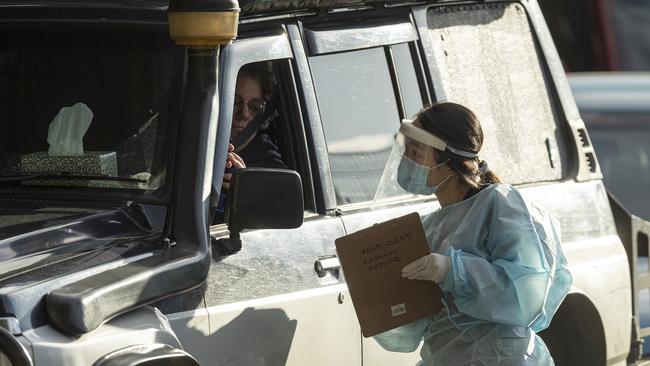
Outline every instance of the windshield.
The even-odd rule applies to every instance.
[[[155,190],[164,186],[169,135],[170,94],[176,75],[173,54],[174,47],[166,32],[151,32],[118,30],[62,31],[22,29],[18,32],[0,31],[0,91],[2,102],[0,116],[0,187],[17,186],[97,187],[106,189]]]

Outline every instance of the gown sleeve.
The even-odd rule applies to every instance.
[[[459,311],[475,318],[516,326],[529,327],[536,331],[542,330],[548,326],[553,315],[566,295],[571,285],[571,276],[560,244],[558,224],[548,215],[526,203],[516,189],[512,188],[504,192],[495,192],[495,196],[488,207],[483,208],[488,216],[488,233],[485,242],[475,245],[484,245],[490,257],[485,258],[460,250],[450,248],[451,269],[441,288],[453,295],[455,305]],[[465,228],[469,230],[481,230],[481,228]]]
[[[387,331],[374,336],[373,337],[381,347],[388,351],[409,353],[415,351],[418,347],[430,322],[430,318],[425,318]]]

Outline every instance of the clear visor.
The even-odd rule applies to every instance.
[[[445,150],[446,144],[442,140],[412,124],[410,120],[404,120],[401,125],[381,178],[373,201],[373,205],[381,205],[390,203],[405,195],[428,195],[433,194],[432,190],[427,181],[428,172],[437,165],[435,150]]]

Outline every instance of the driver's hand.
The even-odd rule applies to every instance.
[[[228,149],[228,154],[226,163],[225,167],[226,169],[230,168],[241,169],[246,168],[245,162],[243,160],[238,154],[234,153],[234,146],[231,144],[229,144]],[[232,178],[232,173],[225,173],[223,178],[222,187],[224,190],[228,190],[230,186],[230,182]]]
[[[228,151],[227,160],[225,166],[226,170],[227,169],[234,167],[237,169],[245,168],[246,167],[245,163],[241,157],[235,153],[234,152],[234,145],[230,144],[228,146]]]

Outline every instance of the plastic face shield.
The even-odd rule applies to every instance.
[[[447,146],[445,142],[436,136],[414,125],[412,120],[403,120],[399,132],[403,137],[404,150],[403,155],[419,164],[432,167],[436,165],[434,149],[441,151],[445,150]]]
[[[388,159],[373,201],[373,205],[387,204],[405,195],[413,195],[412,191],[416,191],[415,186],[425,189],[426,183],[422,170],[427,171],[440,163],[435,160],[435,150],[444,151],[447,147],[446,142],[434,135],[414,125],[412,120],[403,120],[396,136],[394,145]],[[401,179],[401,184],[397,182]]]

